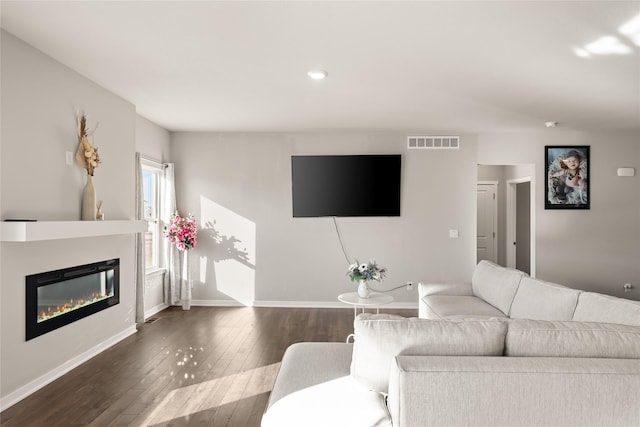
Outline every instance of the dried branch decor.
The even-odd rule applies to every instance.
[[[97,129],[99,124],[91,131],[87,130],[86,115],[81,116],[78,112],[77,119],[77,127],[79,143],[76,153],[76,162],[87,171],[89,175],[93,176],[95,168],[100,164],[100,158],[98,152],[98,148],[93,145],[93,137],[90,143],[88,137],[93,135]]]

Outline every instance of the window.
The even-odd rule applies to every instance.
[[[160,188],[162,169],[162,165],[143,159],[142,164],[143,198],[143,219],[148,221],[148,229],[145,235],[145,267],[148,273],[160,269],[160,248],[162,235],[160,227]]]

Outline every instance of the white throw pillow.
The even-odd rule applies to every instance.
[[[355,319],[355,338],[351,368],[351,374],[354,379],[370,389],[383,393],[387,393],[390,367],[393,359],[396,355],[426,355],[499,356],[503,354],[507,326],[506,322],[498,320],[434,320],[414,318],[392,319],[379,318],[372,314],[362,314]]]
[[[509,324],[505,347],[505,355],[519,357],[565,357],[588,358],[617,358],[640,359],[640,327],[590,322],[523,320],[511,320]]]

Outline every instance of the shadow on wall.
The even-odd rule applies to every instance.
[[[200,254],[199,263],[199,280],[204,288],[213,288],[240,303],[247,306],[253,305],[255,298],[255,264],[256,242],[256,227],[255,223],[201,195],[201,211],[200,223],[204,225],[201,231],[198,249]]]
[[[210,260],[216,262],[234,259],[246,264],[247,265],[251,265],[246,247],[242,249],[238,249],[238,244],[243,244],[240,240],[234,236],[227,236],[220,233],[215,227],[217,221],[209,221],[203,226],[203,231],[205,234],[205,238],[212,240],[215,244]]]

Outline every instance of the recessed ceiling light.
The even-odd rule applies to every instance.
[[[549,121],[544,123],[547,128],[554,128],[558,126],[558,122],[554,121]]]
[[[307,73],[310,78],[311,78],[315,80],[321,80],[327,77],[328,73],[326,71],[322,70],[311,70]]]

